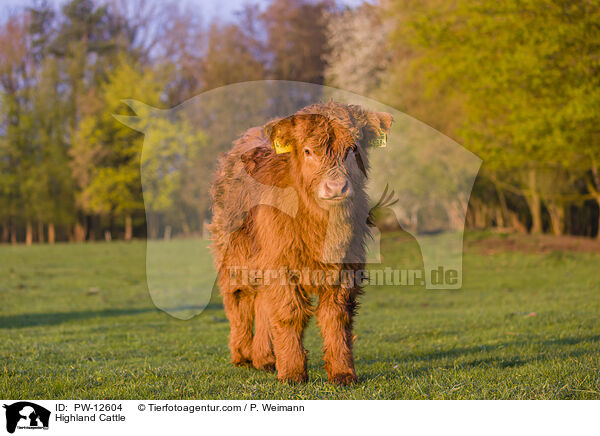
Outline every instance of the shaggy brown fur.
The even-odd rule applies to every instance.
[[[358,284],[296,283],[292,280],[237,281],[240,267],[256,270],[299,271],[308,269],[338,273],[343,270],[363,269],[365,239],[368,234],[367,217],[369,212],[365,186],[368,167],[367,150],[372,139],[389,130],[392,120],[390,114],[365,111],[357,106],[328,103],[309,106],[289,117],[268,122],[263,128],[252,128],[234,143],[233,149],[222,158],[212,190],[214,218],[211,227],[216,264],[219,271],[218,281],[230,327],[230,347],[232,364],[248,365],[267,370],[276,369],[280,381],[304,382],[308,379],[306,353],[302,344],[304,330],[311,315],[316,312],[324,343],[325,368],[331,382],[345,385],[356,381],[352,350],[353,339],[352,325],[361,288]],[[291,151],[277,155],[273,147],[276,143],[291,147]],[[318,306],[314,311],[311,296],[318,296]],[[257,207],[256,195],[262,198]]]

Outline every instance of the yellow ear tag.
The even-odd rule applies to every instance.
[[[292,146],[288,144],[284,145],[278,140],[274,140],[273,147],[275,150],[277,154],[281,154],[291,152],[292,150]]]
[[[385,132],[381,131],[378,137],[373,139],[370,141],[370,145],[374,147],[386,147],[387,140],[387,136]]]

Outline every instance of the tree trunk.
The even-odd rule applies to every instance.
[[[517,213],[510,211],[509,210],[510,225],[513,229],[520,233],[527,233],[527,229],[525,225],[519,219],[519,217]]]
[[[529,172],[529,188],[530,192],[526,196],[526,200],[528,204],[532,218],[532,226],[530,232],[533,234],[537,234],[542,233],[543,229],[542,222],[542,218],[541,207],[542,205],[539,193],[537,192],[536,177],[535,170],[531,169]]]
[[[595,238],[599,241],[600,241],[600,196],[599,194],[596,198],[596,203],[597,201],[599,211],[598,214],[598,226],[597,233]]]
[[[444,206],[448,219],[448,225],[450,230],[459,230],[464,228],[465,222],[465,216],[463,211],[466,209],[466,205],[459,200],[456,200],[452,202],[445,202]]]
[[[171,235],[172,229],[170,225],[165,226],[164,239],[165,241],[169,241],[171,239]]]
[[[28,246],[32,245],[33,239],[33,228],[30,220],[28,220],[26,224],[26,231],[25,242]]]
[[[87,239],[89,241],[95,241],[95,231],[94,220],[94,216],[90,215],[86,215],[86,219]]]
[[[53,223],[51,221],[48,225],[48,243],[50,244],[54,244],[55,242],[55,228]]]
[[[496,189],[499,200],[500,208],[498,219],[500,227],[504,227],[506,225],[506,221],[508,218],[509,214],[505,195],[503,190],[496,185]],[[500,224],[500,220],[502,224],[501,226]]]
[[[109,219],[108,228],[109,229],[105,230],[105,239],[107,242],[111,242],[112,241],[112,237],[114,220],[114,216],[112,212],[112,210],[109,215]],[[108,232],[109,238],[108,236],[108,240],[106,236]]]
[[[475,228],[480,229],[485,229],[487,222],[487,208],[483,202],[478,201],[475,203],[476,207],[476,211],[474,216],[474,220]]]
[[[474,209],[472,205],[473,201],[474,200],[471,200],[468,207],[466,215],[466,228],[472,229],[475,227],[474,220]]]
[[[596,239],[600,241],[600,174],[596,165],[596,164],[593,158],[591,167],[592,179],[592,183],[588,182],[588,189],[595,197],[598,207],[598,227],[596,237]]]
[[[8,221],[4,222],[2,229],[2,242],[6,243],[7,241],[8,243],[10,233],[9,228],[9,221],[7,220]]]
[[[181,221],[183,233],[185,237],[189,237],[192,236],[192,231],[189,224],[186,216],[184,215],[182,218],[182,223]]]
[[[17,245],[17,226],[13,219],[11,222],[11,234],[10,236],[11,244],[15,245],[16,243]]]
[[[538,234],[542,233],[543,229],[542,225],[541,206],[541,201],[539,195],[535,194],[527,197],[527,200],[532,218],[532,225],[529,233]]]
[[[599,210],[598,218],[598,224],[597,233],[595,239],[596,237],[596,240],[600,241],[600,212]],[[599,208],[600,210],[600,199],[599,201]]]
[[[156,239],[158,238],[159,228],[159,223],[158,216],[154,214],[150,214],[148,217],[148,239]]]
[[[131,241],[132,237],[132,218],[130,214],[127,214],[125,218],[125,232],[124,239],[127,241]]]
[[[84,226],[78,221],[77,221],[74,228],[73,234],[73,238],[75,242],[84,242],[85,240],[85,234],[86,234]]]
[[[502,229],[506,227],[504,219],[503,212],[501,207],[497,208],[496,209],[495,215],[496,221],[496,227]]]
[[[565,207],[559,204],[554,203],[550,201],[547,201],[546,204],[550,217],[552,229],[552,233],[557,236],[563,235],[564,229]]]
[[[42,222],[43,221],[38,221],[38,227],[37,231],[38,241],[40,243],[44,243],[44,226]]]

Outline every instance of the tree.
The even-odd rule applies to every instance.
[[[268,34],[267,49],[272,57],[271,62],[271,73],[274,79],[291,80],[322,84],[324,80],[325,61],[324,56],[327,52],[326,22],[325,17],[328,10],[332,9],[333,3],[328,1],[312,2],[305,0],[274,0],[269,6],[262,16]]]
[[[202,74],[203,86],[205,90],[238,82],[263,79],[265,76],[264,65],[253,55],[252,46],[257,41],[252,39],[252,35],[247,35],[238,25],[230,24],[221,27],[216,23],[211,24],[207,37],[208,47],[202,61]]]
[[[2,110],[3,114],[1,130],[2,138],[3,160],[0,190],[4,198],[2,215],[4,232],[4,236],[13,243],[17,242],[18,223],[26,221],[26,240],[31,243],[32,237],[31,217],[33,212],[28,197],[31,185],[27,183],[30,175],[28,171],[35,163],[35,146],[31,138],[33,131],[31,112],[31,90],[33,67],[29,54],[31,49],[31,39],[28,32],[29,18],[26,13],[14,14],[0,29],[0,85],[2,92]]]
[[[84,212],[98,214],[110,217],[122,217],[125,221],[125,240],[131,239],[133,234],[132,225],[132,215],[136,212],[143,210],[139,169],[143,138],[141,134],[132,130],[112,117],[122,108],[122,98],[136,98],[158,106],[164,85],[152,69],[139,66],[122,56],[116,69],[108,74],[107,80],[100,88],[98,94],[89,94],[87,106],[73,140],[73,144],[70,154],[73,160],[72,169],[79,186],[78,203]]]
[[[119,16],[112,14],[108,5],[97,6],[93,0],[72,0],[62,6],[63,17],[55,35],[49,44],[49,52],[59,60],[61,71],[65,77],[64,85],[67,97],[67,109],[64,115],[66,127],[67,141],[74,143],[80,130],[80,121],[84,119],[87,106],[96,98],[98,87],[105,82],[110,72],[118,62],[118,53],[127,49],[131,41],[131,35],[127,34],[127,25]],[[77,241],[84,241],[87,234],[94,234],[90,224],[92,220],[85,210],[79,209],[71,237]],[[88,187],[82,185],[83,178],[75,176],[78,180],[77,204],[81,206],[82,190]],[[76,163],[73,168],[79,168]]]
[[[509,188],[518,191],[527,201],[532,219],[531,232],[543,231],[542,205],[549,209],[554,232],[562,231],[561,214],[555,208],[563,208],[569,198],[559,193],[555,182],[553,189],[543,188],[540,172],[554,172],[555,177],[546,180],[557,180],[560,173],[581,167],[581,160],[588,149],[588,157],[597,153],[591,151],[597,142],[590,141],[596,129],[589,121],[598,111],[598,39],[590,35],[597,35],[600,22],[599,5],[595,2],[556,0],[511,0],[499,3],[489,0],[480,0],[475,2],[459,1],[455,4],[417,11],[407,23],[413,45],[423,53],[418,64],[428,75],[430,89],[451,89],[464,96],[465,120],[457,130],[467,146],[481,157],[487,170],[501,174]],[[576,198],[582,193],[571,183],[569,195]],[[579,133],[571,133],[576,124]]]
[[[326,63],[325,76],[326,84],[364,95],[372,94],[381,87],[392,59],[389,44],[389,39],[394,24],[392,20],[382,18],[381,9],[369,4],[364,4],[354,9],[347,9],[330,13],[327,20],[327,35],[329,51],[324,56]]]
[[[31,186],[32,194],[28,202],[33,205],[35,218],[38,224],[38,241],[43,243],[43,225],[47,222],[48,234],[48,242],[53,243],[55,239],[55,224],[65,227],[73,224],[74,208],[74,188],[72,176],[69,166],[68,144],[65,140],[66,134],[66,127],[64,123],[67,102],[60,92],[61,81],[57,60],[49,56],[41,65],[33,91],[35,95],[32,112],[34,131],[32,136],[38,152],[35,165],[31,169],[28,182]]]

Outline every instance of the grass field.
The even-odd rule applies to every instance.
[[[10,399],[136,399],[570,399],[600,399],[600,253],[574,251],[523,252],[506,249],[484,251],[479,246],[485,235],[470,236],[465,255],[463,289],[456,291],[428,291],[421,288],[367,287],[356,324],[355,354],[359,383],[346,389],[327,384],[321,358],[319,334],[314,322],[310,324],[305,342],[309,353],[309,384],[291,387],[277,382],[274,375],[230,366],[227,345],[228,326],[220,300],[215,299],[202,314],[188,321],[178,320],[155,308],[149,296],[145,279],[145,242],[0,247],[0,397]],[[391,235],[382,244],[385,260],[400,263],[416,256],[415,246]]]

